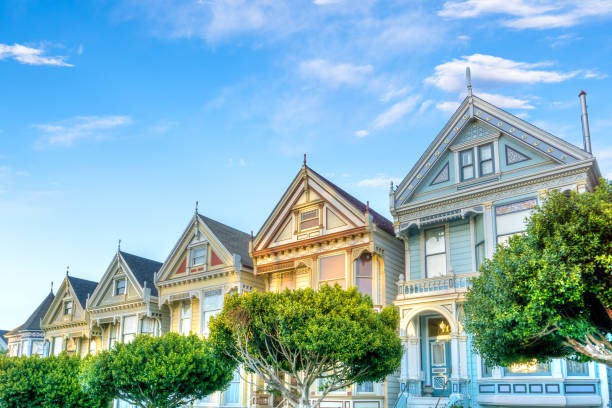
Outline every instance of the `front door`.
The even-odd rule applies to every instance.
[[[439,396],[441,392],[445,395],[449,394],[446,389],[446,381],[450,376],[450,361],[449,355],[450,349],[448,341],[430,341],[430,383],[434,391],[433,396]]]

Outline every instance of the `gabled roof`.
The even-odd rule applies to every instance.
[[[526,145],[558,163],[567,165],[593,159],[592,155],[579,148],[475,96],[467,96],[459,107],[409,173],[399,185],[393,194],[392,210],[405,204],[430,172],[441,159],[452,144],[454,140],[469,123],[475,120],[485,123],[522,144]]]
[[[98,282],[91,281],[71,276],[67,276],[69,280],[76,297],[83,309],[85,309],[88,296],[92,294],[97,286]]]
[[[45,298],[42,302],[29,317],[23,324],[9,332],[3,335],[8,336],[14,335],[22,331],[41,331],[40,324],[41,320],[45,315],[55,297],[52,290]]]
[[[392,222],[362,202],[315,171],[311,167],[306,166],[310,171],[316,175],[352,205],[364,214],[364,216],[367,210],[372,215],[374,224],[384,231],[392,235],[395,235]]]
[[[240,255],[242,264],[246,266],[253,267],[253,264],[248,251],[250,239],[250,235],[198,213],[199,218],[206,224],[221,243],[230,253],[234,253]]]
[[[162,263],[138,256],[121,251],[119,251],[121,256],[128,266],[142,288],[144,287],[146,281],[148,287],[151,289],[151,296],[158,296],[157,290],[154,284],[155,279],[155,275],[161,267]]]

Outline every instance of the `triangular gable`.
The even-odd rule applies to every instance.
[[[428,176],[432,168],[436,168],[440,160],[453,144],[457,143],[457,137],[465,138],[478,136],[478,132],[485,132],[488,126],[520,143],[530,147],[542,155],[560,164],[570,164],[585,160],[592,159],[592,155],[573,145],[551,134],[540,129],[521,119],[506,112],[475,96],[468,96],[462,103],[413,168],[393,193],[393,206],[397,207],[406,203]],[[475,122],[474,132],[461,132],[468,126]]]
[[[73,288],[70,280],[78,279],[79,283],[84,283],[87,285],[95,282],[66,276],[58,290],[42,321],[42,325],[49,325],[63,321],[63,311],[64,301],[68,299],[72,301],[74,310],[72,316],[77,319],[71,319],[71,320],[82,321],[85,317],[85,302]],[[92,293],[95,287],[91,286]],[[83,319],[79,319],[81,316]]]
[[[222,234],[231,234],[230,229],[225,230],[216,225],[212,228],[207,224],[212,224],[212,219],[196,214],[192,218],[166,260],[157,274],[156,278],[156,282],[175,279],[186,275],[189,267],[189,262],[188,255],[190,247],[201,244],[206,244],[209,248],[207,259],[210,267],[218,267],[222,265],[232,265],[234,254],[221,241],[213,231],[213,229]],[[205,272],[204,271],[191,271],[189,274]],[[250,262],[250,257],[246,260],[241,257],[242,263],[246,261]],[[230,236],[223,236],[227,239]]]
[[[138,297],[144,297],[144,289],[143,287],[135,276],[129,265],[125,260],[119,250],[114,256],[97,286],[90,298],[88,307],[94,308],[103,305],[104,301],[114,289],[114,280],[118,275],[126,277],[129,284],[135,290]],[[154,288],[154,277],[152,276],[147,286]],[[126,287],[126,293],[130,290]]]
[[[375,224],[386,231],[392,229],[391,223],[383,217],[308,167],[304,165],[293,180],[271,213],[254,239],[252,250],[256,251],[316,236],[320,234],[332,233],[366,226],[366,216],[368,212],[373,216]],[[317,210],[320,218],[319,222],[313,221],[314,232],[304,233],[299,230],[298,225],[301,214]]]

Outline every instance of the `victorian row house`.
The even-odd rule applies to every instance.
[[[10,355],[70,353],[82,355],[112,348],[116,342],[129,342],[139,334],[159,335],[170,331],[207,337],[210,318],[221,311],[226,294],[255,291],[279,291],[339,284],[342,288],[354,287],[371,297],[376,310],[394,304],[401,314],[400,334],[405,348],[400,370],[379,383],[362,383],[327,395],[320,408],[425,408],[458,406],[469,407],[610,407],[611,370],[600,364],[559,360],[488,368],[474,350],[462,324],[464,297],[483,260],[514,235],[525,231],[525,219],[550,190],[590,191],[597,184],[600,173],[591,151],[585,100],[581,92],[585,146],[580,149],[473,95],[469,85],[467,97],[397,188],[392,185],[389,195],[392,222],[309,167],[305,162],[255,236],[240,231],[195,212],[163,264],[117,250],[99,283],[66,275],[55,297],[52,292],[23,325],[7,334]],[[277,408],[283,401],[267,393],[251,374],[237,371],[229,387],[193,404],[201,408]],[[117,400],[116,408],[130,406]]]

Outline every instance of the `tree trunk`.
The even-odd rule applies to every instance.
[[[302,394],[299,403],[296,408],[311,408],[311,405],[309,397],[309,387],[303,387],[306,388],[302,390]]]

